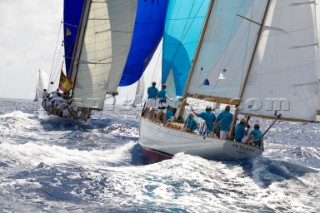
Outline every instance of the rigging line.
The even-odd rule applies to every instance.
[[[248,34],[246,45],[246,49],[245,54],[243,59],[242,70],[242,74],[241,83],[239,89],[242,88],[243,82],[244,82],[245,74],[245,70],[246,72],[245,68],[246,60],[248,51],[249,41],[249,34],[251,33],[249,33],[251,30],[251,23],[250,21],[249,26]],[[239,97],[240,95],[240,90],[239,92]],[[234,77],[233,78],[234,80]]]
[[[258,8],[253,16],[252,14],[251,17],[255,16],[255,14],[256,16],[259,10]],[[232,58],[231,56],[227,64],[229,64],[232,59]],[[236,51],[235,50],[232,54],[232,57],[234,55]],[[259,7],[261,7],[262,4],[261,3]],[[252,11],[253,13],[253,10]],[[250,24],[250,26],[251,26],[251,25]],[[241,40],[242,42],[242,39]]]
[[[232,24],[232,31],[229,36],[228,38],[228,42],[226,43],[230,44],[230,42],[234,29],[235,31],[235,26],[236,18],[235,18]],[[219,81],[218,79],[216,82],[216,83],[212,89],[212,95],[216,89],[217,85],[218,87]],[[244,2],[242,2],[242,3],[237,9],[237,13],[239,12],[241,7],[243,6]],[[222,57],[222,61],[225,61],[226,53],[225,51]],[[223,64],[225,63],[221,63],[219,70],[221,70],[221,68],[222,64]],[[208,78],[209,74],[208,73],[206,78]],[[227,65],[230,63],[228,62],[226,65]],[[220,76],[220,71],[219,74]]]
[[[55,61],[53,68],[54,71],[55,69],[55,73],[53,70],[52,74],[52,78],[50,80],[51,82],[54,77],[53,83],[54,82],[56,82],[58,76],[60,76],[60,73],[61,69],[58,69],[57,66],[59,66],[61,62],[62,61],[64,60],[63,55],[63,46],[61,46],[60,49],[59,53],[55,55],[58,55]],[[50,84],[50,87],[54,85]]]
[[[72,27],[79,28],[78,25],[76,25],[70,24],[66,22],[62,22],[62,24],[67,25]]]
[[[246,60],[249,47],[249,37],[251,30],[252,22],[248,19],[245,20],[249,20],[249,26],[247,31],[247,35],[246,46],[245,46],[246,48],[245,53],[243,58],[242,69],[242,74],[241,83],[239,89],[241,88],[244,80],[245,68]],[[252,19],[254,15],[253,13],[254,13],[253,9],[253,5],[252,4],[251,11],[251,19]],[[231,82],[233,82],[236,76],[237,75],[234,75]],[[228,87],[226,91],[226,93],[228,92],[230,87]],[[243,17],[238,14],[236,15],[238,16]],[[238,92],[240,93],[240,91]],[[240,96],[240,94],[238,95]]]
[[[60,38],[60,34],[62,26],[62,22],[61,20],[60,25],[57,38],[56,47],[54,54],[54,55],[51,66],[51,70],[49,80],[48,90],[49,88],[51,84],[50,85],[53,70],[53,66],[55,59],[57,49],[58,45],[58,42]]]
[[[245,59],[247,56],[248,51],[249,35],[248,35],[247,46],[246,44],[247,49],[246,47],[246,52],[243,63],[243,68],[244,70],[245,60]],[[243,72],[244,76],[242,76],[240,87],[241,88],[242,88],[245,76],[245,71],[244,74]],[[255,14],[252,14],[251,15],[251,19],[256,15],[257,12],[258,14],[259,9],[258,7]],[[249,21],[249,28],[248,33],[249,34],[251,26],[251,20],[248,19]],[[262,7],[263,3],[261,3],[259,7]],[[257,24],[260,26],[262,26],[262,24],[260,23]],[[252,8],[252,13],[253,13],[253,9]],[[243,16],[238,15],[241,17]],[[258,39],[258,38],[259,37],[255,38]],[[240,97],[240,92],[239,95]],[[256,23],[255,21],[254,23]]]
[[[55,69],[53,70],[57,70],[54,76],[55,76],[54,81],[52,82],[57,82],[57,81],[60,76],[60,72],[62,71],[63,61],[63,57],[61,57],[61,54],[63,54],[63,51],[60,51],[60,55],[59,53],[60,57],[59,56],[60,60],[62,58],[61,62],[62,60],[62,65],[60,69],[57,68],[59,62],[60,63],[58,60],[55,64],[57,65],[55,65]],[[61,49],[63,49],[62,47]]]
[[[248,46],[249,40],[250,39],[247,39],[247,43],[246,47],[245,56],[244,56],[242,65],[244,69],[245,61],[246,57],[247,57],[249,45]],[[255,10],[251,9],[251,17],[253,17],[258,14],[259,8],[257,8],[255,12],[253,11]],[[249,35],[249,33],[252,26],[250,19],[249,22],[249,28],[247,32],[248,32]],[[234,75],[232,76],[232,80],[231,82],[235,81],[233,80],[239,75]],[[231,57],[230,56],[228,63],[226,64],[229,64],[233,57]],[[262,6],[264,3],[263,2],[259,5],[259,7],[263,7]],[[237,52],[235,50],[232,54],[232,56]],[[243,81],[241,81],[241,84],[240,87],[243,83]],[[258,25],[261,26],[261,24]],[[248,36],[246,37],[249,38]],[[242,38],[241,41],[243,40]],[[229,87],[227,90],[228,91]],[[245,38],[244,36],[243,38]]]
[[[154,69],[154,71],[152,77],[153,80],[152,81],[157,78],[155,78],[155,73],[156,73],[156,77],[158,77],[159,71],[157,74],[156,71],[158,66],[160,57],[162,53],[162,47],[159,52],[159,54],[157,58],[156,65]],[[161,80],[162,82],[162,79]]]

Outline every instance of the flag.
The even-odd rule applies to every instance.
[[[64,92],[68,92],[72,87],[72,83],[70,79],[66,76],[65,75],[61,69],[61,72],[59,84],[59,89]]]
[[[66,36],[70,36],[72,34],[70,30],[67,28],[66,29]]]
[[[206,79],[205,80],[203,83],[203,85],[210,85],[209,81],[210,80]]]

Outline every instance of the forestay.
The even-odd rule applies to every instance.
[[[137,0],[120,0],[112,1],[100,0],[98,1],[87,1],[81,25],[83,35],[79,35],[77,52],[75,55],[75,63],[73,67],[72,73],[76,73],[75,76],[73,92],[73,106],[95,109],[103,109],[105,97],[107,93],[111,94],[117,92],[118,85],[125,65],[132,38],[133,27],[136,14]]]

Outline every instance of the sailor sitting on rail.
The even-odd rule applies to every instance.
[[[174,114],[171,106],[168,106],[167,108],[166,117],[166,121],[169,122],[173,121],[174,119]]]
[[[250,126],[250,125],[247,124],[246,119],[243,118],[239,121],[241,122],[237,124],[235,128],[235,135],[234,137],[235,141],[240,142],[246,143],[245,142],[247,141],[248,137],[247,138],[249,130]],[[247,127],[247,130],[244,128]]]
[[[260,127],[258,123],[254,124],[254,130],[251,131],[247,140],[247,143],[254,146],[259,146],[259,149],[262,145],[262,135],[263,135],[261,131],[260,132]]]
[[[194,115],[191,113],[190,113],[184,123],[184,127],[187,132],[195,132],[193,131],[197,130],[198,126],[198,124],[196,120],[194,119]]]

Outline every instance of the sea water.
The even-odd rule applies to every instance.
[[[180,153],[170,160],[149,164],[138,143],[139,125],[139,111],[134,109],[126,109],[122,106],[96,113],[89,124],[78,123],[45,116],[39,116],[36,110],[36,106],[32,101],[26,100],[0,99],[0,212],[320,212],[320,124],[278,122],[265,137],[265,150],[262,156],[250,160],[240,161],[209,161],[201,158]],[[259,120],[262,130],[267,128],[272,121],[263,121]]]

